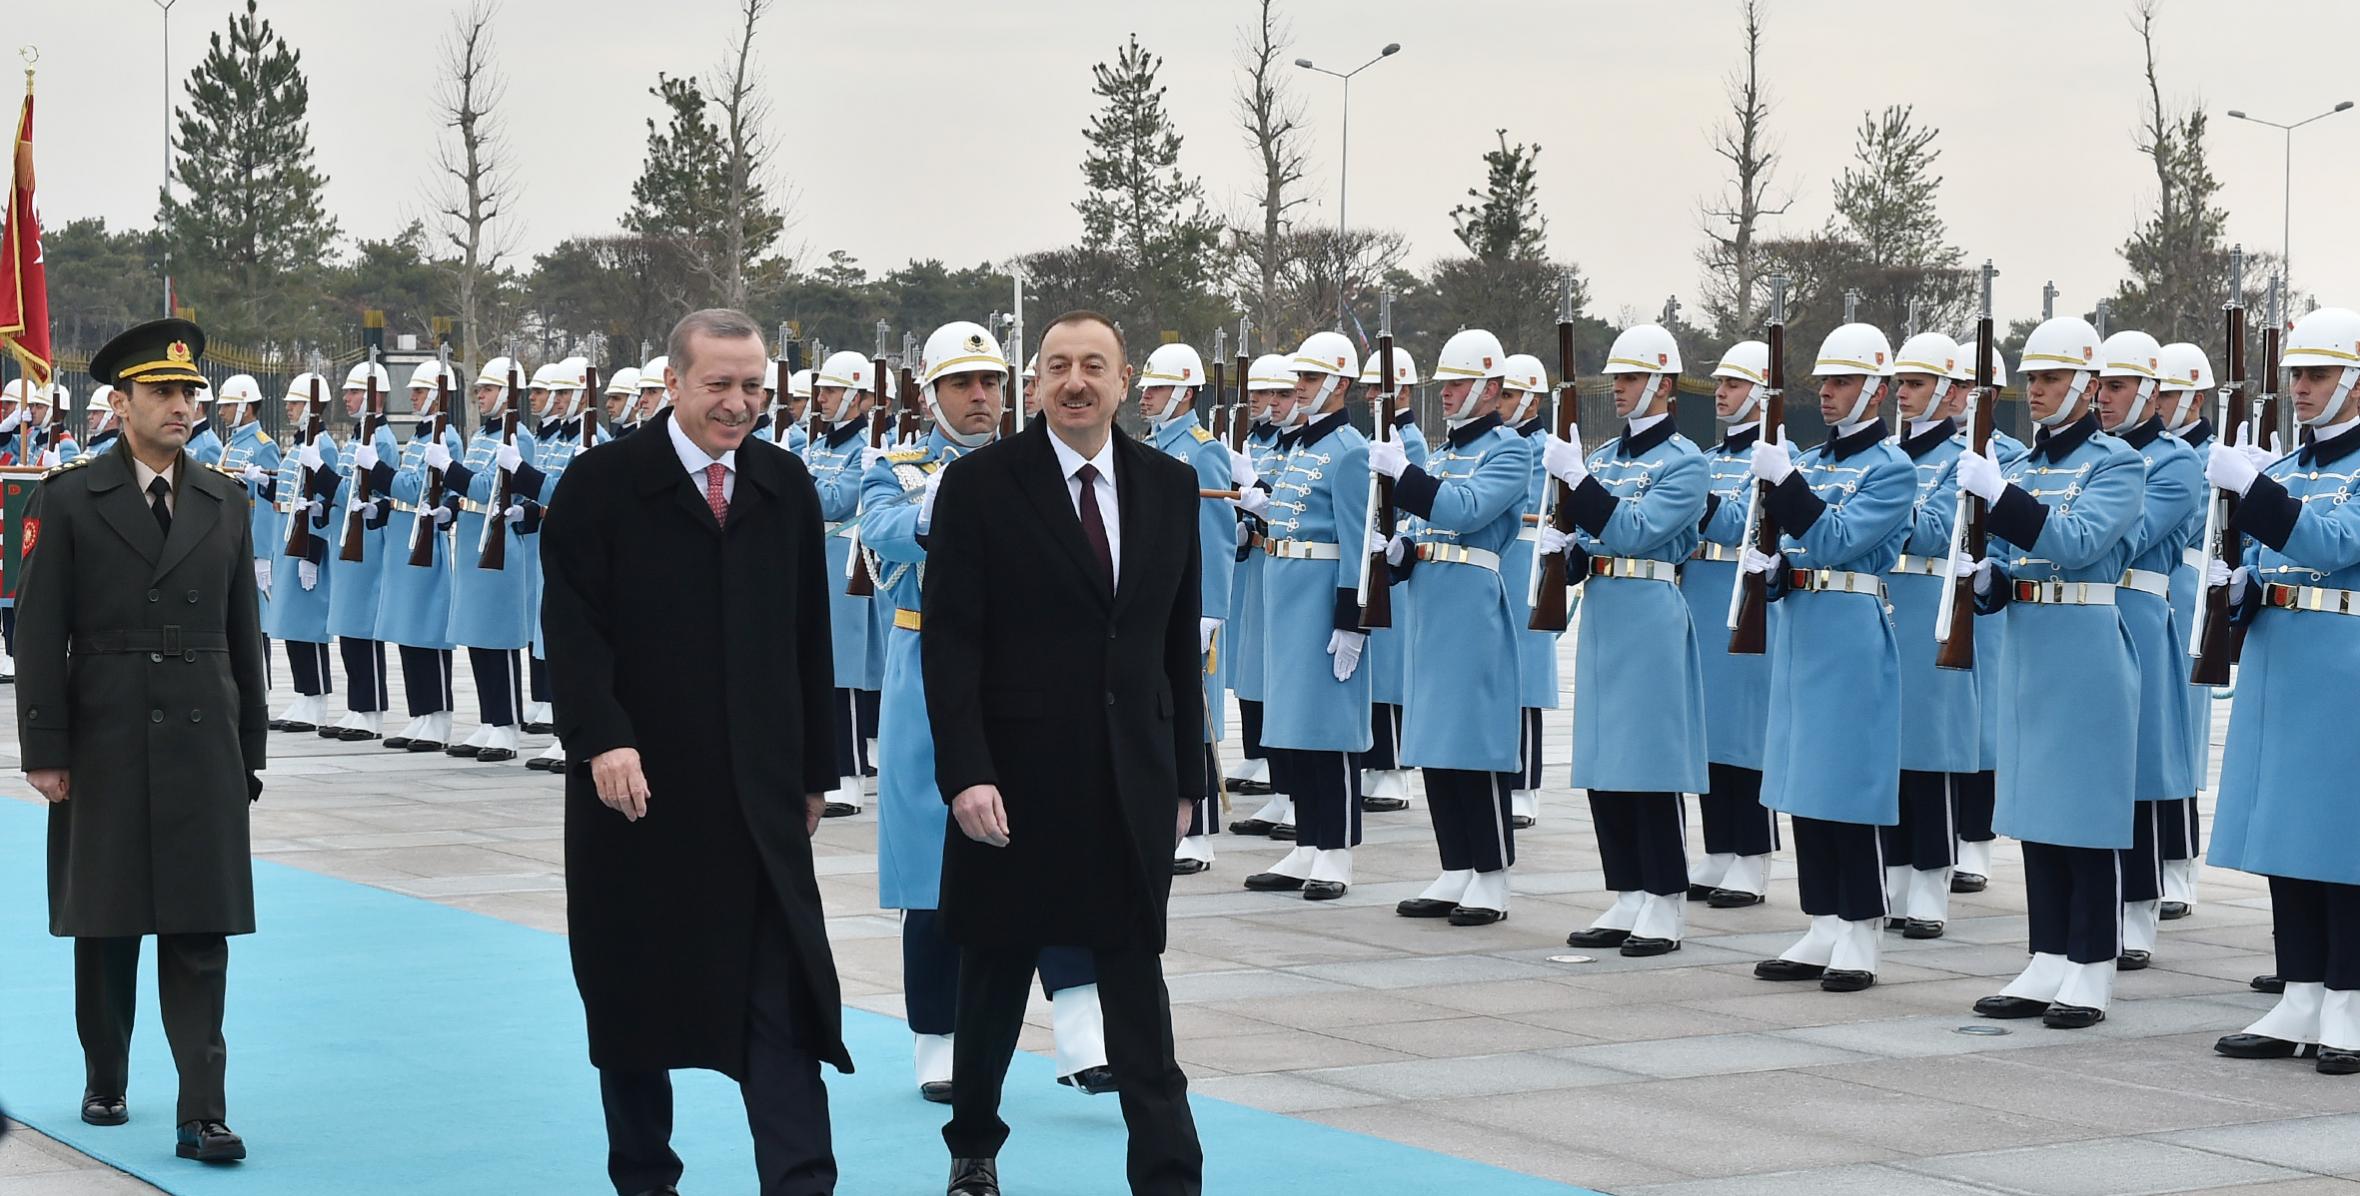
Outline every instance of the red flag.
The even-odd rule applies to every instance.
[[[32,154],[33,98],[29,71],[19,127],[13,143],[13,177],[4,224],[0,222],[0,346],[16,358],[26,375],[38,384],[48,384],[54,365],[46,291],[45,270],[38,220],[34,205],[35,183]]]

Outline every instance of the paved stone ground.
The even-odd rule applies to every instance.
[[[1925,943],[1889,936],[1878,987],[1848,996],[1752,980],[1750,966],[1800,933],[1790,858],[1782,854],[1770,905],[1732,912],[1692,906],[1685,950],[1650,961],[1610,954],[1574,963],[1561,938],[1606,906],[1585,804],[1563,786],[1546,791],[1541,826],[1522,834],[1511,921],[1468,930],[1393,916],[1392,903],[1421,889],[1436,865],[1423,811],[1371,817],[1350,896],[1327,905],[1240,890],[1239,880],[1281,853],[1266,841],[1223,838],[1215,871],[1176,881],[1169,972],[1181,1057],[1199,1093],[1629,1196],[1938,1193],[2111,1194],[2228,1191],[2264,1196],[2360,1196],[2360,1080],[2319,1077],[2308,1065],[2216,1059],[2208,1045],[2270,1004],[2244,981],[2271,968],[2266,889],[2253,877],[2207,869],[2199,913],[2167,927],[2152,970],[2122,977],[2108,1023],[2073,1034],[2013,1022],[2000,1037],[1966,1036],[1973,999],[1993,992],[2023,961],[2022,881],[2013,847],[2002,843],[1990,891],[1955,900],[1948,937]],[[546,929],[564,929],[557,780],[513,765],[485,766],[281,734],[254,827],[260,857]],[[824,824],[816,856],[847,1001],[898,1016],[900,981],[895,919],[875,909],[874,815]],[[0,1148],[0,1196],[155,1191],[20,1127]],[[1549,777],[1566,778],[1568,715],[1550,714]],[[4,792],[27,800],[10,743],[0,746]],[[1025,1047],[1046,1050],[1046,1008],[1036,999]],[[14,726],[13,690],[0,687],[0,726]],[[1214,1142],[1209,1150],[1253,1150],[1252,1143]]]

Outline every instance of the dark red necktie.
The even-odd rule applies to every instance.
[[[1078,514],[1083,533],[1098,561],[1104,581],[1111,592],[1114,587],[1115,577],[1110,544],[1101,512],[1095,494],[1095,482],[1100,474],[1092,463],[1084,463],[1075,475],[1080,484],[1078,503]]]

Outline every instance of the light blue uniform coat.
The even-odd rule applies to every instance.
[[[334,574],[328,560],[336,552],[335,536],[342,529],[332,502],[320,516],[310,519],[317,578],[313,589],[302,589],[298,561],[286,553],[290,519],[307,518],[298,511],[314,498],[324,499],[333,491],[333,469],[341,457],[333,436],[324,432],[318,441],[323,465],[308,493],[303,484],[303,469],[294,450],[284,454],[272,484],[277,503],[268,544],[273,561],[273,597],[262,629],[270,638],[323,644],[329,642],[328,623]]]
[[[920,632],[896,627],[889,635],[880,705],[878,749],[878,865],[880,904],[887,909],[938,909],[948,805],[937,787],[934,750],[924,690]],[[917,536],[924,478],[963,453],[931,425],[922,448],[892,452],[863,475],[859,522],[861,543],[877,557],[879,606],[914,612],[922,610],[922,571],[926,553]]]
[[[1900,765],[1905,770],[1938,773],[1970,773],[1980,770],[1980,755],[1977,677],[1972,670],[1943,669],[1936,664],[1938,646],[1933,636],[1941,598],[1958,498],[1954,463],[1966,448],[1952,420],[1939,427],[1901,440],[1898,446],[1915,468],[1916,495],[1902,552],[1911,568],[1896,568],[1885,577],[1899,648],[1902,705]]]
[[[2196,636],[2196,609],[2203,588],[2201,567],[2187,562],[2188,552],[2202,553],[2210,549],[2202,541],[2210,488],[2200,482],[2198,497],[2185,528],[2183,555],[2171,572],[2170,603],[2185,637]],[[2193,778],[2198,789],[2207,788],[2213,699],[2211,686],[2188,684],[2183,695],[2187,710],[2184,723]],[[2200,472],[2214,434],[2209,421],[2199,419],[2179,438],[2196,454]],[[2194,662],[2190,657],[2174,666],[2185,684]]]
[[[1338,548],[1333,560],[1270,557],[1263,566],[1265,745],[1274,748],[1334,752],[1364,752],[1372,745],[1370,678],[1365,659],[1346,681],[1335,681],[1329,645],[1334,630],[1358,631],[1357,589],[1360,566],[1366,558],[1369,492],[1366,439],[1339,409],[1297,430],[1277,476],[1268,482],[1273,496],[1267,509],[1271,540],[1319,543]]]
[[[1405,708],[1400,756],[1402,766],[1510,773],[1521,768],[1517,646],[1523,598],[1511,595],[1500,570],[1471,563],[1405,560],[1407,580],[1394,591],[1411,593],[1403,641],[1415,668]],[[1490,415],[1453,432],[1422,468],[1414,465],[1394,484],[1395,505],[1416,518],[1403,529],[1420,545],[1455,546],[1506,556],[1514,551],[1530,484],[1533,444]]]
[[[2125,587],[2118,593],[2118,604],[2141,666],[2136,795],[2142,801],[2185,799],[2196,793],[2196,768],[2188,731],[2188,624],[2177,616],[2168,599]],[[2158,417],[2120,437],[2142,456],[2146,476],[2145,495],[2139,521],[2129,536],[2130,568],[2164,575],[2166,580],[2182,567],[2181,552],[2192,539],[2189,515],[2198,514],[2209,491],[2197,453],[2163,431]]]
[[[582,416],[553,425],[539,445],[534,460],[535,474],[530,492],[522,494],[521,503],[526,509],[519,535],[537,535],[545,515],[546,505],[571,461],[584,451]],[[543,579],[536,541],[527,541],[536,545],[531,554],[533,560],[531,609],[533,621],[531,653],[535,659],[547,659],[541,624],[541,598]],[[602,426],[594,432],[591,447],[608,442],[611,437]]]
[[[1540,517],[1552,479],[1547,474],[1542,456],[1547,430],[1544,417],[1534,417],[1514,429],[1529,445],[1531,480],[1522,508],[1517,542],[1509,547],[1503,566],[1503,576],[1513,608],[1513,625],[1516,629],[1519,707],[1535,709],[1555,709],[1560,701],[1556,651],[1561,633],[1530,630],[1532,583]]]
[[[1264,697],[1263,577],[1266,555],[1255,548],[1236,561],[1228,620],[1223,632],[1229,641],[1230,666],[1227,682],[1240,701],[1262,701]],[[1255,424],[1247,434],[1245,451],[1260,478],[1274,478],[1283,461],[1280,431],[1266,424]]]
[[[1370,671],[1372,702],[1399,705],[1406,703],[1409,654],[1403,637],[1410,620],[1409,604],[1415,600],[1408,587],[1396,587],[1391,591],[1392,612],[1391,627],[1371,630],[1361,666]],[[1422,430],[1417,427],[1413,414],[1404,412],[1395,416],[1395,435],[1400,440],[1409,463],[1422,468],[1427,463],[1431,450]]]
[[[422,421],[402,450],[389,490],[396,509],[386,535],[390,556],[384,572],[378,614],[379,638],[399,645],[430,650],[452,649],[448,633],[454,580],[451,523],[432,531],[418,532],[417,510],[429,481],[423,457],[432,440],[432,419]],[[428,535],[433,541],[431,565],[417,566],[410,563],[412,535]],[[456,463],[467,451],[458,427],[445,428],[443,444]]]
[[[805,461],[818,494],[826,532],[834,674],[840,689],[877,689],[879,678],[873,677],[868,654],[878,631],[872,599],[845,594],[859,521],[866,421],[856,420],[840,426],[806,448]]]
[[[2005,619],[1977,619],[1975,673],[1978,698],[1980,730],[1978,749],[1978,771],[1996,771],[1999,758],[1998,744],[2000,667],[2005,647],[2008,624]],[[2028,450],[2022,442],[1995,427],[1990,444],[1992,459],[2004,468],[2020,460]]]
[[[277,549],[283,546],[284,522],[273,505],[281,454],[277,443],[265,435],[258,421],[236,427],[225,447],[220,466],[234,473],[242,473],[250,464],[266,476],[256,481],[244,483],[251,501],[250,528],[256,560],[274,560],[273,589],[277,587],[276,564]],[[270,594],[261,593],[260,618],[265,629],[269,626]]]
[[[510,522],[499,534],[509,537],[504,568],[493,571],[480,567],[481,546],[499,476],[496,460],[501,440],[501,420],[487,419],[471,440],[463,460],[454,463],[445,480],[454,497],[461,497],[475,509],[463,509],[456,520],[454,584],[447,638],[457,647],[520,651],[528,645],[536,611],[529,609],[531,578],[530,559],[534,554],[521,537],[518,525]],[[515,445],[524,465],[529,467],[538,452],[534,437],[520,422]],[[522,487],[512,487],[512,499]]]
[[[1200,571],[1200,610],[1211,615],[1228,610],[1233,579],[1235,516],[1230,499],[1199,499]],[[1232,470],[1227,448],[1201,427],[1193,410],[1156,428],[1153,445],[1159,450],[1192,466],[1201,490],[1225,491],[1231,488]],[[1223,737],[1223,677],[1229,656],[1226,627],[1217,636],[1210,668],[1201,683],[1205,713],[1205,742],[1214,742]]]
[[[372,473],[372,497],[379,502],[377,518],[363,520],[361,561],[347,561],[340,555],[347,527],[348,506],[356,492],[353,477],[358,449],[358,439],[348,439],[336,456],[337,483],[329,507],[329,567],[336,575],[329,608],[327,631],[336,637],[369,640],[380,639],[377,622],[388,553],[391,481],[401,449],[389,425],[380,425],[371,442],[379,457],[378,466]]]
[[[1711,500],[1696,553],[1683,567],[1680,589],[1687,602],[1700,653],[1706,714],[1706,746],[1708,762],[1759,771],[1762,763],[1769,671],[1767,655],[1739,655],[1728,652],[1727,608],[1735,583],[1752,478],[1750,470],[1751,447],[1758,436],[1758,425],[1726,437],[1705,454]],[[1723,560],[1706,560],[1707,545],[1714,546]]]

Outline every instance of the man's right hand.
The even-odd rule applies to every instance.
[[[969,787],[958,794],[952,804],[952,814],[963,832],[972,840],[994,847],[1006,847],[1010,840],[1009,826],[1003,801],[997,786],[988,784]]]
[[[59,768],[29,770],[26,775],[29,782],[50,804],[61,804],[70,798],[70,770]]]
[[[591,769],[598,796],[602,803],[634,822],[645,816],[650,793],[644,774],[639,753],[634,748],[615,748],[592,758]]]

